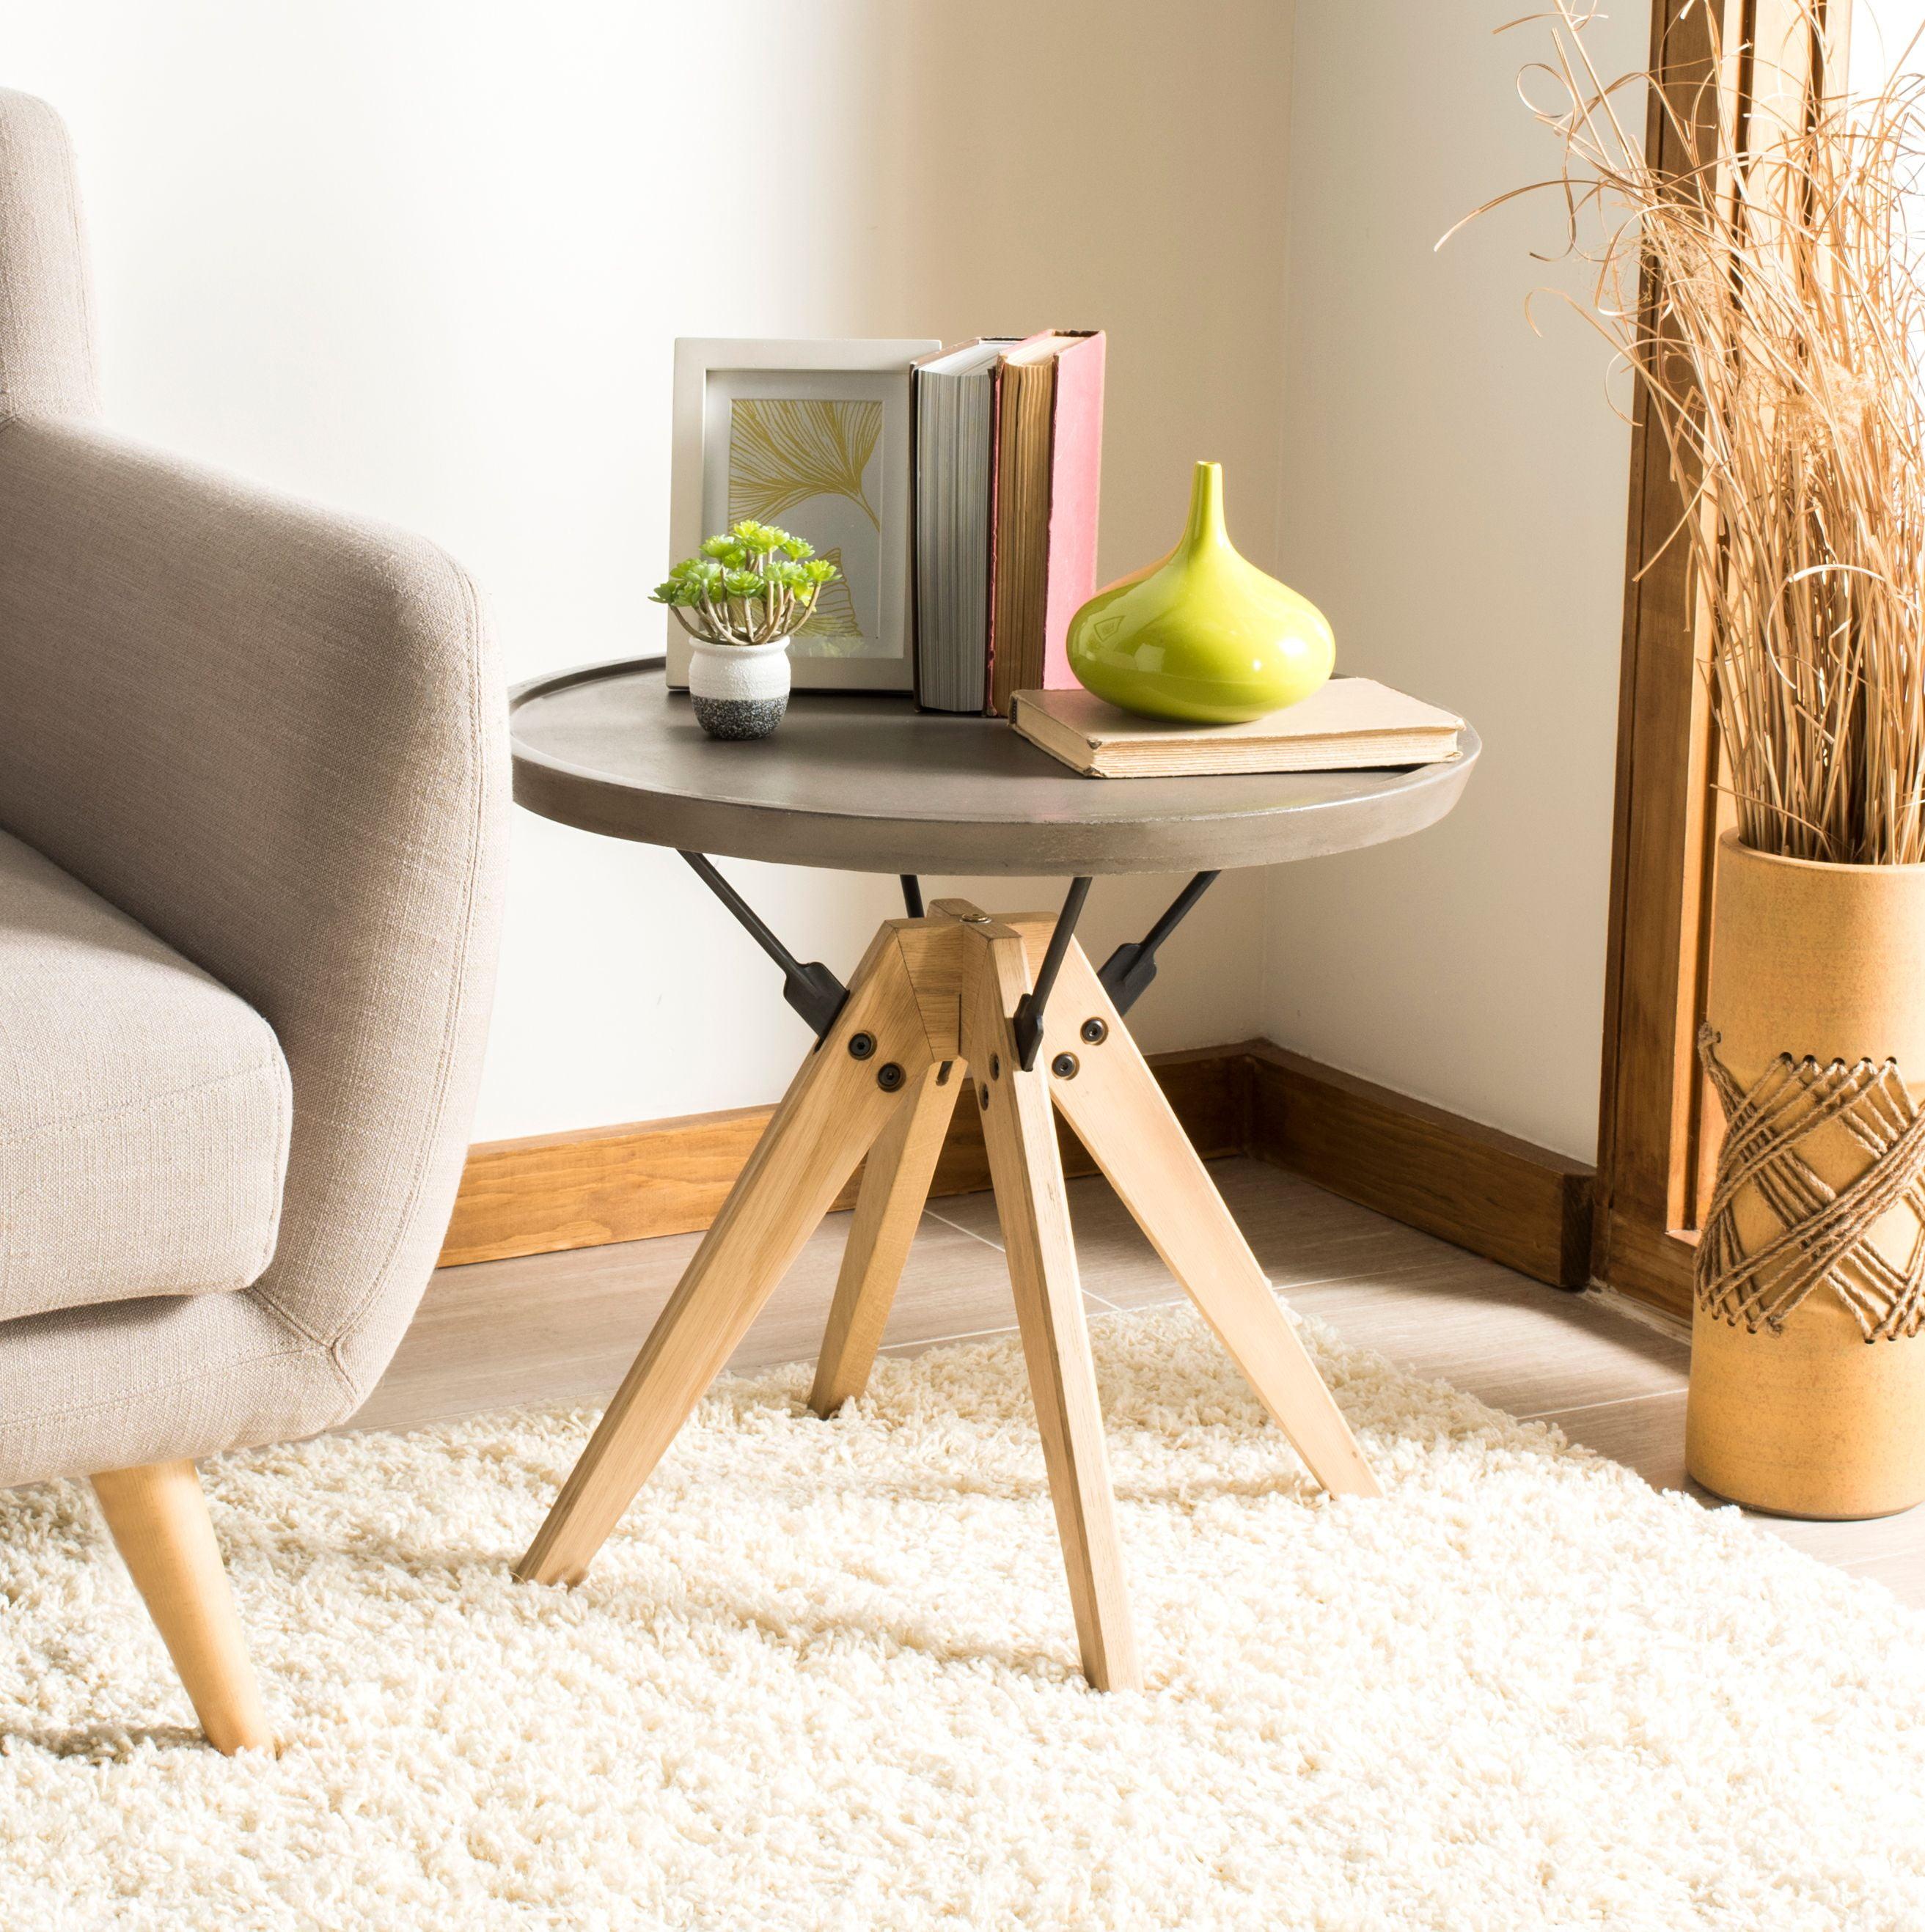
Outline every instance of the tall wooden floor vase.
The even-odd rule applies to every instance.
[[[1845,1520],[1889,1514],[1925,1500],[1925,868],[1814,863],[1752,851],[1728,834],[1719,854],[1707,1024],[1700,1049],[1726,1119],[1715,1189],[1699,1244],[1686,1432],[1687,1466],[1700,1484],[1730,1500],[1784,1515]]]
[[[809,1405],[824,1418],[864,1388],[959,1089],[969,1082],[981,1111],[1029,1376],[1033,1393],[1084,1672],[1097,1689],[1137,1688],[1142,1680],[1053,1112],[1059,1108],[1317,1479],[1332,1492],[1379,1495],[1370,1467],[1096,974],[1072,942],[1048,1003],[1041,1048],[1023,1068],[1013,1022],[1051,931],[1047,914],[994,920],[963,901],[941,901],[923,918],[887,922],[864,956],[836,1022],[808,1057],[515,1573],[541,1582],[577,1582],[859,1162],[868,1155]]]

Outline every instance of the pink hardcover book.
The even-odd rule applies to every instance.
[[[1097,589],[1096,577],[1106,338],[1100,331],[1072,342],[1056,356],[1042,688],[1065,688],[1076,685],[1067,658],[1066,636],[1071,619]]]

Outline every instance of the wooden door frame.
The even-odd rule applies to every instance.
[[[1665,441],[1640,385],[1634,407],[1592,1276],[1602,1284],[1674,1314],[1689,1314],[1705,1162],[1716,1144],[1702,1131],[1707,1098],[1695,1051],[1708,965],[1710,889],[1721,812],[1700,615],[1692,609],[1683,542],[1673,540],[1683,500],[1670,473]],[[1799,86],[1823,86],[1821,56],[1797,32],[1798,0],[1653,0],[1650,68],[1679,112],[1710,68],[1710,5],[1716,5],[1730,58],[1725,80],[1749,109],[1762,72],[1746,49],[1785,64],[1800,61]],[[1844,70],[1851,0],[1817,0],[1833,68]],[[1674,161],[1680,144],[1656,88],[1647,116],[1647,152]]]

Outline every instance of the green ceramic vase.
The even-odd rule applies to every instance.
[[[1232,723],[1253,719],[1294,704],[1326,682],[1334,664],[1334,638],[1329,623],[1310,602],[1248,562],[1230,545],[1224,524],[1221,465],[1203,461],[1196,465],[1188,526],[1179,546],[1161,562],[1101,590],[1075,614],[1068,632],[1068,656],[1074,674],[1092,692],[1125,710],[1154,718],[1200,723]]]

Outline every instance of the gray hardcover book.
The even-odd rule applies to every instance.
[[[951,347],[916,363],[913,380],[914,428],[913,545],[915,692],[918,704],[927,710],[981,713],[986,706],[988,680],[993,483],[994,371],[1002,350],[1020,338],[987,338]]]

